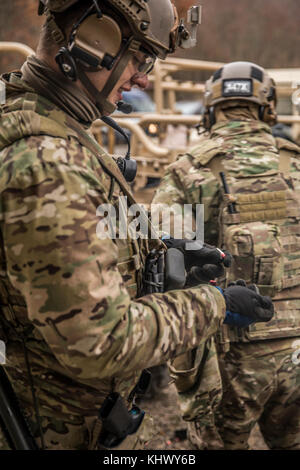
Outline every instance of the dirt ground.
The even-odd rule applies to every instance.
[[[174,385],[170,385],[162,390],[159,397],[154,398],[151,400],[144,400],[140,402],[141,408],[150,413],[154,419],[155,425],[155,437],[147,444],[147,449],[152,450],[195,450],[186,437],[186,424],[181,418],[178,412],[177,397],[176,390]],[[250,438],[250,444],[251,450],[268,450],[257,426],[253,431]]]

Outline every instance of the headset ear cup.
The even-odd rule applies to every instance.
[[[72,44],[69,44],[69,50],[71,51],[73,58],[80,60],[84,64],[90,67],[96,68],[103,67],[109,70],[113,67],[116,58],[122,47],[122,31],[117,21],[109,16],[103,15],[100,17],[95,14],[89,16],[80,24],[72,38]]]
[[[212,105],[209,109],[209,116],[210,128],[213,127],[214,124],[216,124],[215,109]]]
[[[270,105],[266,106],[260,106],[259,111],[259,119],[264,122],[270,125],[271,126],[276,124],[277,120],[277,115],[275,110],[273,106],[268,106]]]
[[[70,52],[66,47],[62,47],[59,51],[55,57],[55,59],[62,73],[69,79],[73,81],[76,81],[78,77],[76,63]]]
[[[260,106],[259,109],[259,120],[263,121],[264,123],[265,121],[265,115],[266,107],[264,106]]]
[[[207,110],[203,112],[202,119],[202,123],[203,127],[207,130],[209,130],[209,119]]]
[[[210,130],[212,126],[216,123],[215,112],[214,107],[209,107],[208,110],[207,108],[203,114],[203,126],[206,130]]]

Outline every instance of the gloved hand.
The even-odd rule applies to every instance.
[[[258,294],[260,294],[259,290],[256,284],[249,284],[247,285],[246,281],[242,279],[238,279],[240,280],[234,281],[229,282],[228,286],[226,287],[230,287],[238,285],[241,286],[246,287],[251,290],[252,290]]]
[[[253,323],[256,322],[267,322],[271,320],[274,314],[274,307],[270,297],[260,295],[256,286],[252,285],[246,287],[245,281],[241,280],[235,283],[231,283],[230,286],[223,291],[226,304],[226,313],[229,312],[224,322],[231,325],[235,318],[234,314],[239,314],[239,316],[246,318]]]
[[[185,268],[188,274],[187,279],[187,285],[199,284],[202,281],[209,281],[221,276],[224,274],[224,266],[228,268],[231,264],[231,255],[226,251],[222,252],[219,248],[191,240],[182,240],[170,238],[163,240],[168,249],[173,248],[177,249],[184,254]]]
[[[254,320],[248,317],[240,315],[241,314],[236,313],[232,313],[228,311],[226,311],[226,315],[225,317],[224,324],[241,328],[246,328],[255,322]]]

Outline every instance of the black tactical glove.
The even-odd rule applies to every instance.
[[[236,286],[237,285],[241,286],[246,287],[251,290],[252,290],[258,294],[260,294],[259,290],[256,284],[249,284],[247,285],[246,281],[242,279],[238,279],[240,280],[234,281],[229,282],[228,287]]]
[[[187,272],[187,281],[186,286],[191,286],[199,284],[199,282],[204,281],[208,282],[223,275],[224,273],[224,266],[228,268],[231,264],[231,255],[226,251],[222,251],[216,247],[201,243],[197,241],[187,240],[182,240],[170,238],[163,240],[168,249],[173,248],[177,249],[182,252],[184,256],[185,268]]]
[[[271,320],[274,314],[274,307],[271,298],[266,296],[261,296],[258,292],[256,285],[246,286],[245,281],[241,280],[235,283],[231,283],[230,286],[223,291],[226,304],[226,311],[230,313],[238,314],[242,316],[247,317],[255,322],[267,322]]]

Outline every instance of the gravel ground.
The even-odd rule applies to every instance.
[[[162,390],[159,398],[157,397],[151,400],[144,400],[140,402],[140,407],[153,416],[155,424],[155,437],[147,444],[147,449],[152,450],[195,450],[186,438],[186,424],[181,418],[178,412],[177,397],[176,390],[174,385],[169,385],[168,387]],[[266,450],[268,449],[259,431],[258,427],[255,427],[251,435],[250,442],[251,450]]]

